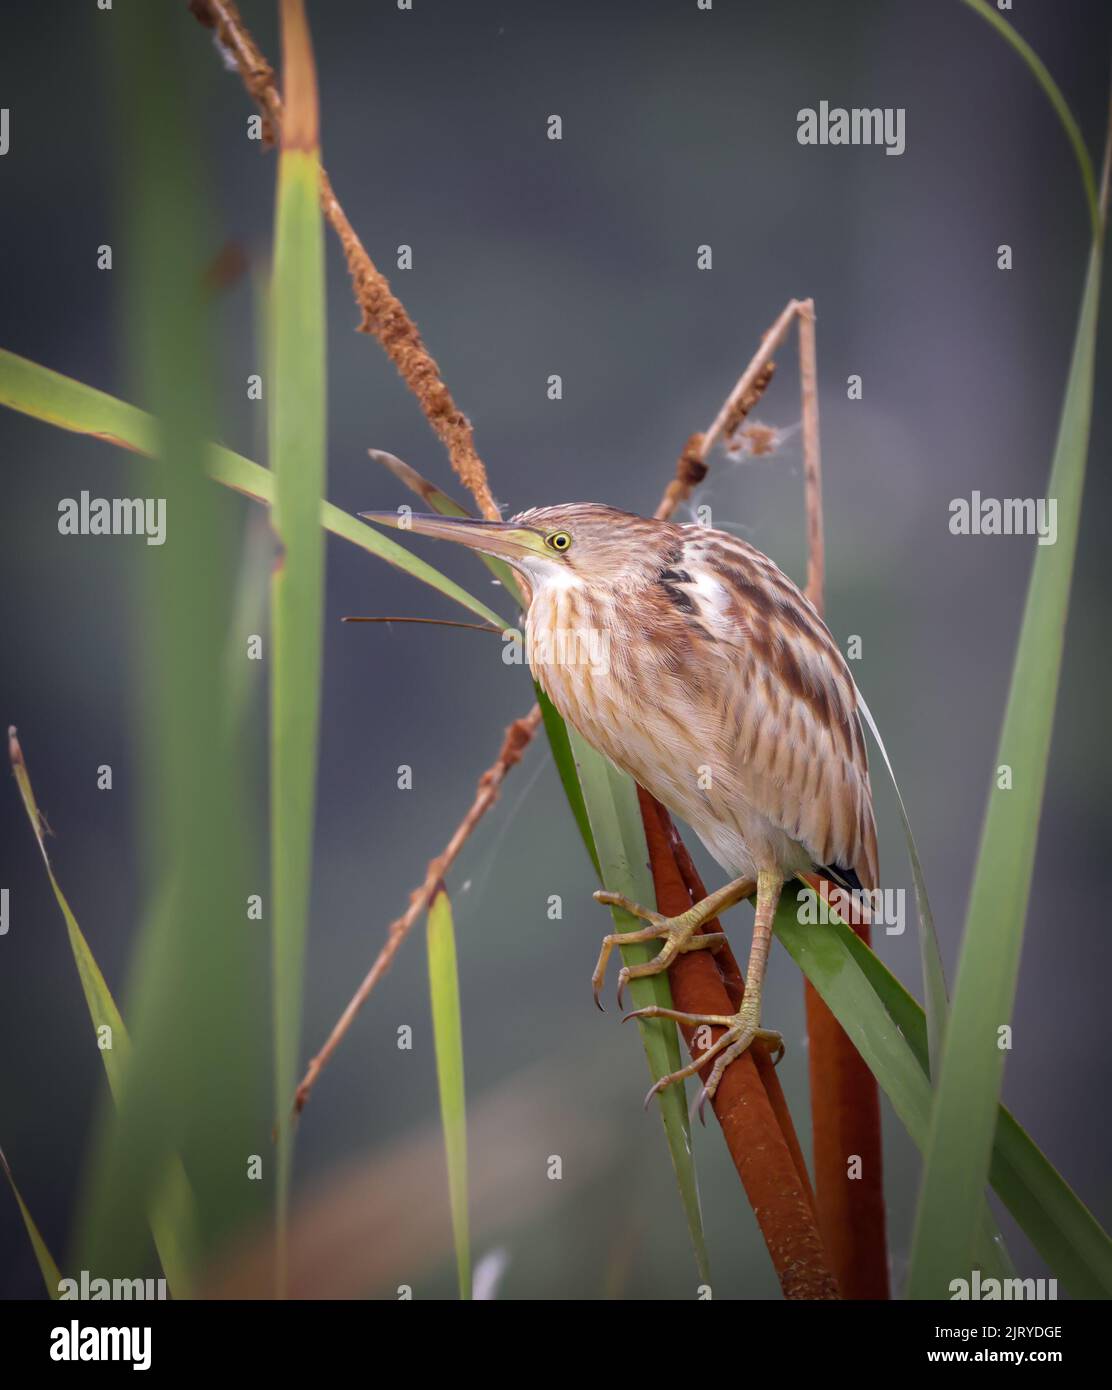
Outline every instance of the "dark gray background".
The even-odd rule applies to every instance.
[[[511,507],[584,499],[651,511],[688,433],[708,423],[766,327],[792,295],[817,300],[831,628],[864,638],[856,675],[886,738],[920,840],[947,966],[952,973],[1033,547],[1030,539],[952,537],[948,502],[971,493],[1035,497],[1044,490],[1081,287],[1089,227],[1074,158],[1047,101],[1013,51],[959,3],[696,3],[416,3],[411,14],[377,3],[310,5],[320,78],[324,158],[349,216],[416,319],[474,429],[497,494]],[[646,1074],[636,1037],[592,1009],[588,980],[605,922],[550,760],[538,742],[454,870],[469,1094],[475,1105],[548,1063],[538,1094],[570,1121],[495,1134],[526,1176],[499,1218],[497,1194],[477,1213],[476,1248],[509,1251],[506,1297],[691,1296],[694,1275],[658,1120],[640,1112]],[[529,707],[531,687],[486,638],[441,629],[340,627],[346,612],[458,616],[447,602],[342,542],[330,541],[318,847],[306,998],[305,1051],[315,1049],[466,806],[510,719]],[[58,537],[60,496],[144,494],[144,463],[5,412],[0,719],[20,725],[63,885],[113,987],[121,988],[138,905],[131,782],[135,652],[129,619],[130,542]],[[1107,853],[1106,469],[1109,422],[1100,372],[1086,509],[1005,1099],[1104,1220],[1110,1216],[1106,987],[1112,963],[1099,880]],[[95,247],[119,232],[105,45],[135,7],[5,5],[0,103],[11,107],[12,150],[0,161],[3,345],[106,390],[126,394],[119,277],[95,270]],[[12,785],[0,800],[0,882],[11,889],[13,929],[0,943],[0,1139],[51,1246],[65,1250],[101,1074],[63,929]],[[436,1119],[423,943],[417,932],[319,1086],[298,1140],[299,1193],[350,1163],[373,1166]],[[358,336],[344,264],[329,236],[329,496],[350,511],[404,500],[364,452],[382,446],[453,487],[444,454],[374,341]],[[179,54],[200,96],[192,127],[211,174],[220,241],[239,240],[266,273],[276,162],[245,138],[249,101],[182,5]],[[700,498],[799,578],[804,566],[798,438],[773,459],[737,467],[718,457]],[[1096,156],[1106,110],[1110,21],[1103,3],[1018,3],[1013,18],[1058,79]],[[696,1139],[717,1296],[774,1296],[776,1280],[715,1128]],[[244,377],[258,369],[250,282],[227,292],[222,366],[224,442],[261,459],[260,407],[245,401]],[[907,108],[907,152],[799,146],[795,112],[820,102]],[[779,949],[772,962],[764,1015],[790,1042],[782,1074],[800,1128],[807,1116],[801,979]],[[919,1159],[888,1114],[887,1178],[896,1274],[908,1250]],[[361,1291],[452,1292],[447,1226],[419,1259],[401,1242],[387,1278]],[[37,1297],[41,1286],[12,1201],[0,1196],[0,1291]],[[908,883],[891,791],[876,776],[885,883]],[[799,418],[792,351],[758,414],[785,427]],[[422,554],[496,605],[501,597],[467,556],[425,544]],[[918,992],[917,949],[909,934],[879,943],[884,958]],[[274,5],[247,2],[244,14],[272,61],[278,58]],[[591,1154],[554,1195],[544,1158]],[[369,1202],[422,1204],[403,1178]],[[1024,1273],[1042,1265],[1005,1223]],[[100,762],[117,768],[114,792],[95,789]],[[400,1023],[416,1029],[414,1052],[394,1048]],[[550,111],[565,119],[561,144],[544,138]],[[401,242],[414,246],[414,270],[393,270]],[[698,244],[713,245],[714,271],[695,270]],[[548,894],[563,894],[564,921],[546,920]],[[864,376],[864,400],[846,401],[848,374]],[[999,243],[1014,246],[1015,269],[996,270]],[[414,766],[414,790],[395,790],[401,762]],[[739,955],[747,948],[748,912],[732,927]],[[552,372],[564,376],[563,402],[545,398]]]

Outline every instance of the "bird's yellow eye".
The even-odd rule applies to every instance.
[[[571,536],[565,531],[558,531],[548,535],[545,539],[548,546],[554,550],[560,552],[566,552],[570,547],[572,543]]]

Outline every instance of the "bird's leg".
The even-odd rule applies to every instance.
[[[760,1028],[761,995],[771,941],[772,927],[784,879],[775,871],[763,870],[758,872],[755,920],[744,993],[738,1013],[733,1016],[702,1015],[688,1014],[654,1005],[631,1013],[627,1018],[669,1017],[690,1027],[706,1025],[723,1027],[727,1030],[687,1066],[658,1080],[649,1091],[646,1104],[656,1092],[699,1071],[712,1056],[716,1059],[709,1077],[696,1098],[695,1105],[701,1116],[706,1103],[712,1099],[727,1067],[755,1041],[764,1042],[778,1057],[785,1051],[781,1034]]]
[[[755,886],[752,880],[743,878],[734,881],[704,899],[679,916],[668,918],[637,905],[623,895],[601,890],[594,894],[595,900],[610,906],[616,906],[652,925],[636,932],[610,934],[604,938],[598,962],[592,978],[595,1003],[602,1009],[599,997],[610,955],[615,947],[662,938],[665,942],[657,955],[648,962],[622,967],[618,979],[618,1005],[622,1007],[623,993],[630,980],[655,975],[668,969],[678,955],[688,951],[704,949],[718,950],[727,940],[723,933],[697,934],[704,923],[753,893]]]

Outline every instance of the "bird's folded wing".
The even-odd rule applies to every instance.
[[[693,707],[698,708],[702,735],[715,750],[714,764],[727,768],[708,793],[726,809],[730,799],[740,797],[807,849],[817,864],[855,871],[866,889],[878,885],[877,846],[866,750],[857,704],[856,689],[845,660],[824,623],[798,587],[763,553],[732,537],[693,528],[667,582],[681,594],[688,626],[702,629],[707,641],[699,642],[698,678],[705,691]]]

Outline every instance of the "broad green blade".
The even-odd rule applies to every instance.
[[[829,908],[830,923],[800,922],[795,899],[787,886],[783,895],[775,922],[775,934],[832,1011],[889,1098],[894,1110],[917,1145],[924,1146],[931,1103],[929,1081],[897,1026],[884,1007],[835,924],[835,913]],[[800,903],[813,894],[811,889],[801,891]]]
[[[655,892],[648,866],[648,853],[634,781],[587,744],[574,728],[567,728],[605,887],[649,908],[655,904]],[[683,1084],[674,1084],[659,1094],[658,1101],[701,1280],[709,1282],[709,1269],[690,1134],[690,1129]],[[677,1026],[669,1019],[637,1020],[653,1081],[682,1067]],[[631,982],[630,991],[637,1008],[655,1004],[674,1008],[666,972]],[[649,943],[636,943],[621,950],[626,964],[646,962],[654,953]],[[642,923],[619,908],[611,909],[617,932],[641,929]]]
[[[200,102],[189,89],[190,68],[175,59],[175,20],[163,6],[148,6],[109,41],[104,75],[115,106],[121,173],[120,229],[129,251],[120,268],[128,370],[152,414],[144,442],[156,462],[130,465],[165,503],[164,544],[130,550],[128,596],[132,606],[136,835],[143,904],[130,956],[124,1004],[132,1045],[115,1111],[107,1110],[95,1133],[80,1226],[80,1266],[103,1276],[138,1275],[149,1262],[148,1212],[164,1212],[189,1265],[211,1258],[233,1233],[260,1218],[262,1185],[247,1180],[250,1154],[269,1151],[257,1100],[262,1079],[254,1021],[258,1007],[246,897],[259,886],[248,852],[242,750],[227,740],[225,671],[237,515],[205,477],[218,357],[210,301],[199,289],[212,237],[205,211],[204,172],[190,130]],[[196,1220],[189,1224],[167,1178],[177,1154],[188,1167]]]
[[[277,1216],[279,1237],[278,1293],[285,1289],[285,1238],[292,1169],[292,1127],[288,1117],[297,1079],[314,830],[323,640],[324,548],[319,522],[319,499],[325,490],[326,410],[325,278],[315,66],[302,2],[283,0],[281,7],[285,96],[278,175],[273,277],[270,298],[273,376],[270,449],[275,486],[272,521],[283,554],[272,580],[272,628],[270,796],[275,1079],[278,1144]]]
[[[0,1165],[3,1169],[18,1207],[47,1291],[48,1297],[54,1300],[59,1298],[62,1279],[61,1273],[48,1248],[20,1193],[3,1150],[0,1147]]]
[[[87,435],[144,455],[155,455],[157,448],[157,422],[142,410],[6,350],[0,348],[0,404],[71,432]],[[378,531],[326,501],[319,502],[319,523],[327,530],[408,573],[489,622],[501,627],[505,624],[497,614],[430,565]],[[223,446],[208,445],[206,470],[215,481],[268,506],[274,502],[275,477],[266,469]]]
[[[948,997],[940,950],[926,888],[925,877],[908,815],[889,755],[876,723],[865,701],[857,690],[859,707],[881,754],[894,790],[909,857],[916,900],[918,937],[926,1003],[926,1050],[924,1064],[928,1077],[938,1076],[948,1008]],[[988,1206],[982,1205],[977,1248],[996,1252],[999,1277],[1013,1277],[1014,1268],[1003,1237]],[[871,959],[878,960],[851,931],[852,938]]]
[[[950,1279],[969,1276],[972,1265],[970,1224],[988,1176],[1005,1060],[998,1030],[1011,1023],[1050,745],[1080,514],[1090,424],[1101,262],[1099,246],[1091,256],[1047,496],[1057,500],[1058,535],[1055,545],[1038,544],[995,767],[1012,769],[1012,788],[998,791],[994,773],[967,916],[957,978],[948,1023],[919,1204],[909,1280],[909,1296],[926,1299],[944,1296]]]
[[[464,1301],[471,1298],[471,1263],[469,1235],[467,1141],[463,1046],[460,997],[455,939],[450,901],[442,887],[429,905],[427,934],[429,983],[441,1116],[447,1165],[449,1192],[460,1295]]]
[[[46,849],[43,827],[44,821],[35,796],[15,729],[8,730],[10,759],[14,776],[57,903],[64,919],[73,956],[107,1077],[113,1096],[118,1099],[122,1093],[131,1046],[124,1022],[112,995],[56,877]]]
[[[1112,1299],[1112,1240],[1005,1106],[999,1106],[989,1182],[1063,1286],[1075,1298]],[[851,930],[838,926],[838,932],[910,1046],[925,1073],[929,1065],[926,1021],[922,1008],[880,960]]]
[[[785,890],[778,909],[775,924],[776,935],[826,1003],[877,1080],[914,1142],[922,1149],[926,1143],[931,1107],[931,1088],[925,1072],[867,978],[844,937],[855,935],[849,927],[839,930],[832,909],[830,925],[799,921],[795,896]],[[973,1240],[979,1254],[979,1269],[1001,1280],[1011,1275],[1010,1263],[998,1245],[982,1192],[981,1204],[971,1218],[976,1224]],[[814,899],[813,891],[805,888],[804,893]]]
[[[45,845],[44,828],[45,822],[36,799],[15,727],[8,730],[10,761],[19,792],[59,908],[65,922],[68,938],[113,1100],[121,1105],[126,1075],[131,1058],[131,1042],[124,1021],[86,939],[56,877]],[[171,1292],[176,1299],[190,1296],[189,1259],[196,1240],[193,1195],[179,1157],[174,1154],[167,1162],[164,1176],[149,1207],[151,1233]]]
[[[948,1008],[948,997],[941,955],[921,862],[911,825],[890,758],[870,710],[858,691],[859,707],[881,754],[894,790],[910,863],[917,908],[917,931],[927,1007],[925,1012],[926,1042],[924,1066],[928,1076],[938,1076]],[[995,1253],[994,1267],[999,1278],[1013,1277],[1015,1272],[1006,1244],[989,1207],[984,1203],[981,1210],[977,1249]],[[873,960],[877,959],[852,932],[853,939]]]

